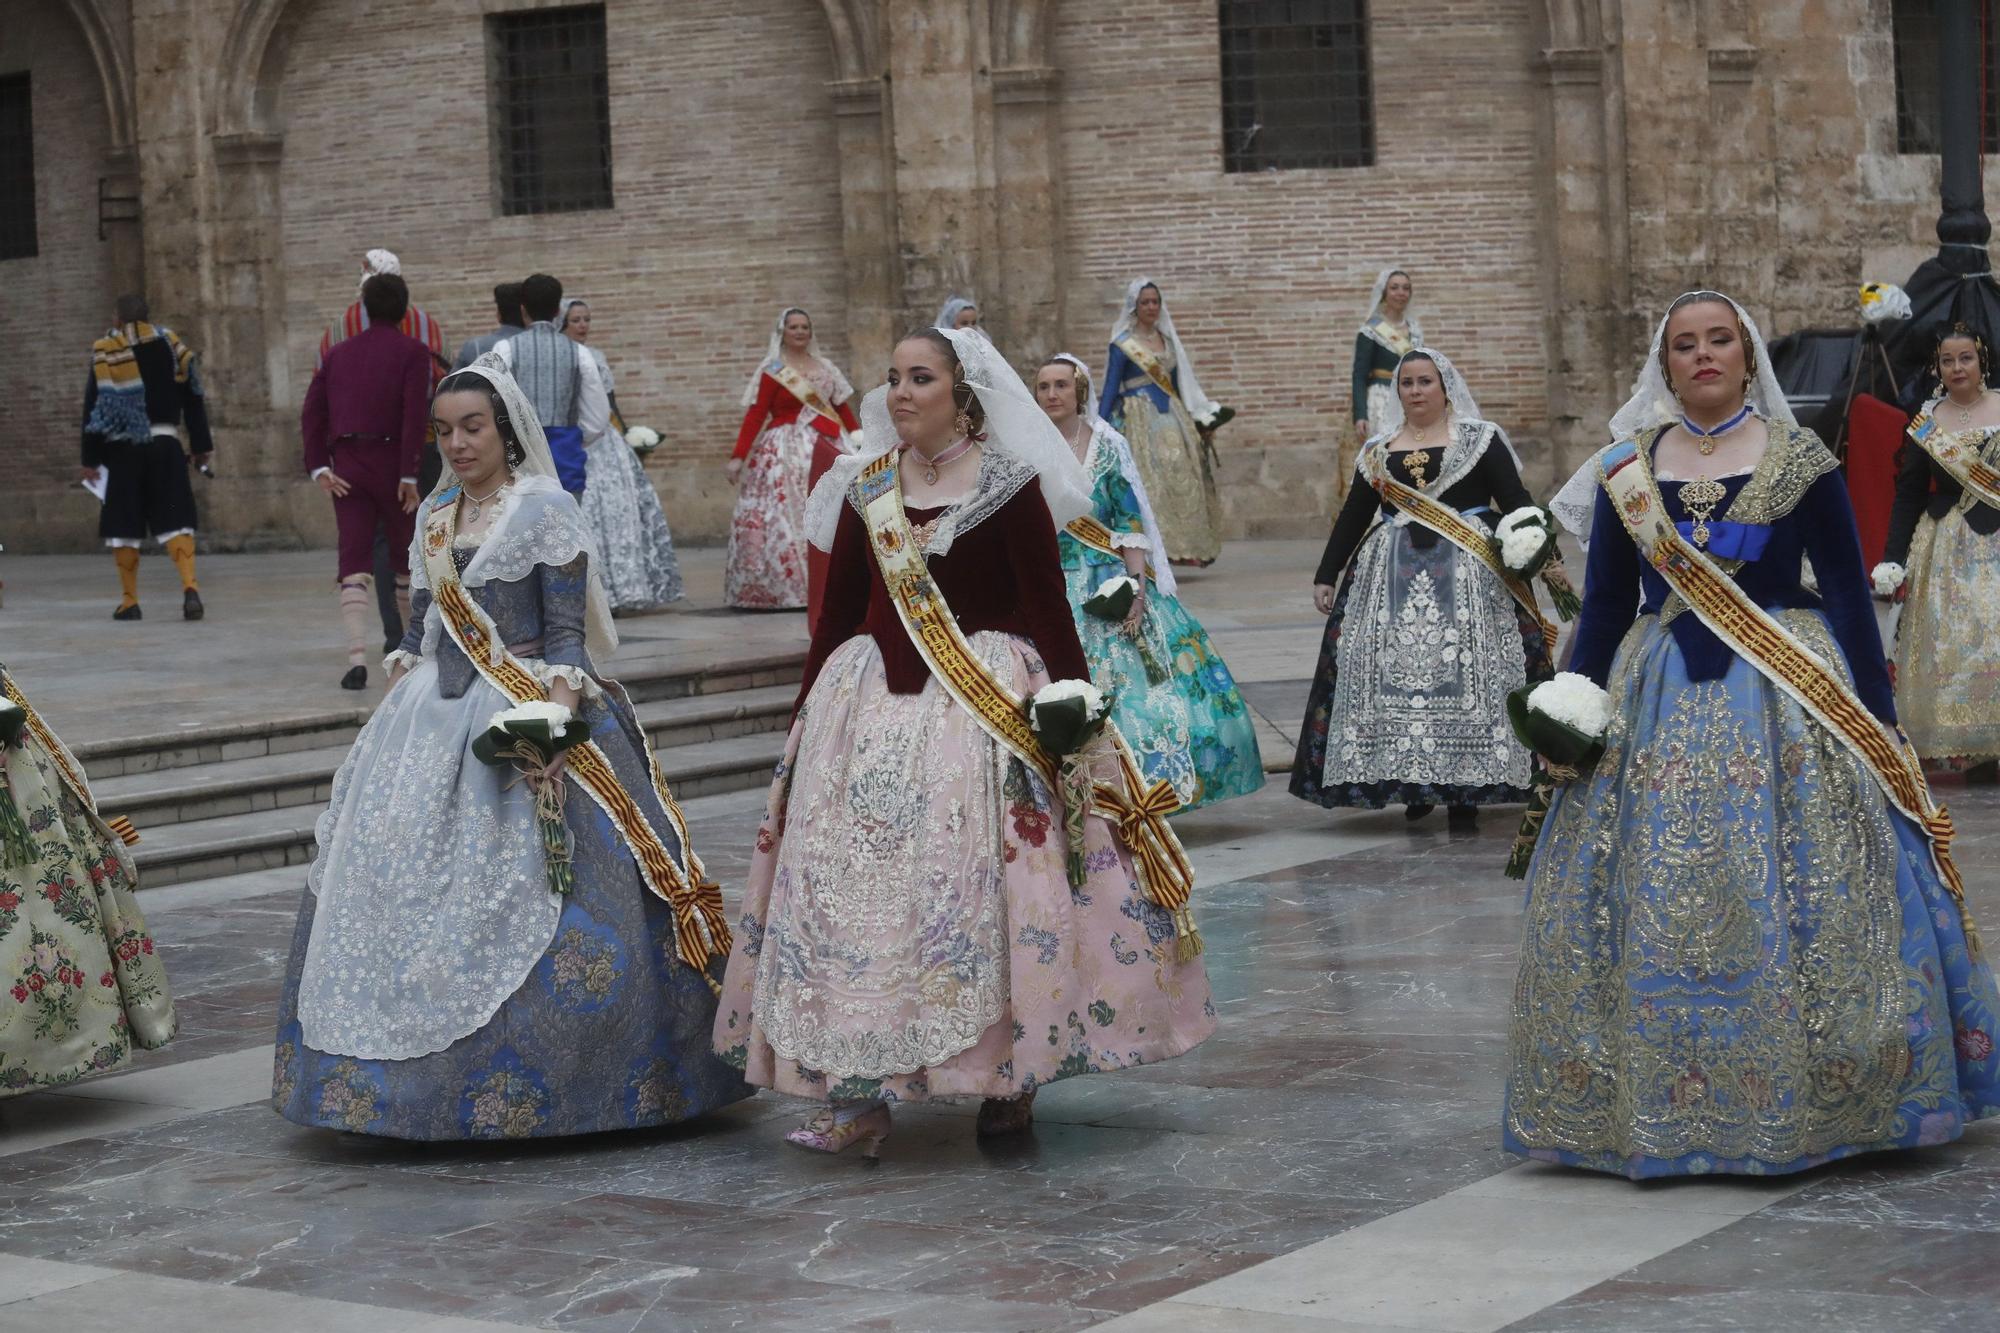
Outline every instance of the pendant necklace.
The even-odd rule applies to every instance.
[[[1406,463],[1410,471],[1414,488],[1421,490],[1426,484],[1426,473],[1432,456],[1428,447],[1420,447],[1406,453]],[[1428,446],[1427,428],[1410,423],[1408,427],[1412,439],[1420,446]]]
[[[479,521],[483,506],[492,501],[511,484],[511,477],[485,497],[472,496],[468,488],[466,495],[468,506],[467,521],[475,523]]]
[[[1679,490],[1679,499],[1694,522],[1691,537],[1697,549],[1705,549],[1711,536],[1709,523],[1717,507],[1727,496],[1727,489],[1718,481],[1699,475],[1695,481],[1682,484]]]
[[[1972,414],[1986,396],[1987,390],[1982,389],[1980,396],[1968,405],[1962,405],[1954,400],[1947,398],[1953,408],[1958,412],[1960,419],[1960,432],[1973,428]]]
[[[972,448],[974,441],[968,436],[962,439],[959,444],[949,447],[933,458],[923,455],[922,450],[916,450],[923,466],[924,484],[933,486],[937,484],[939,473],[939,468],[954,461],[968,452]]]
[[[1712,429],[1705,429],[1695,423],[1683,413],[1680,419],[1683,429],[1696,439],[1699,452],[1704,456],[1712,456],[1717,446],[1717,440],[1743,424],[1752,414],[1752,408],[1746,403],[1738,412],[1720,425]]]

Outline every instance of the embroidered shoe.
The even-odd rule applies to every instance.
[[[1017,1135],[1032,1129],[1032,1110],[1036,1091],[1031,1090],[1017,1097],[1006,1099],[988,1098],[983,1101],[976,1120],[976,1134],[981,1138]]]
[[[891,1126],[890,1112],[886,1105],[879,1104],[860,1115],[841,1121],[832,1107],[823,1107],[804,1124],[786,1135],[786,1141],[805,1150],[837,1155],[858,1142],[863,1144],[862,1157],[875,1161]]]
[[[137,621],[142,619],[142,612],[139,604],[135,603],[128,607],[122,607],[114,611],[112,618],[117,621]]]

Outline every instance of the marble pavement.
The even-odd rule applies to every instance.
[[[796,1153],[779,1140],[800,1108],[766,1095],[685,1129],[532,1144],[407,1145],[298,1129],[267,1110],[272,1008],[303,876],[296,867],[148,890],[142,895],[179,996],[183,1035],[123,1073],[0,1103],[0,1329],[289,1330],[445,1333],[449,1330],[1207,1330],[1360,1333],[1364,1330],[1992,1329],[2000,1326],[2000,1130],[1980,1126],[1955,1146],[1858,1161],[1783,1181],[1682,1181],[1644,1186],[1517,1163],[1499,1153],[1495,1121],[1521,890],[1498,873],[1513,826],[1506,812],[1456,836],[1437,817],[1411,830],[1398,812],[1330,814],[1292,800],[1277,774],[1265,792],[1179,821],[1204,883],[1198,903],[1223,1026],[1191,1056],[1148,1069],[1054,1085],[1040,1098],[1033,1138],[1001,1148],[975,1143],[968,1106],[901,1111],[879,1166]],[[95,740],[130,725],[352,705],[332,687],[341,663],[324,558],[286,554],[206,558],[210,621],[184,626],[158,591],[159,619],[113,626],[109,562],[92,557],[5,558],[0,654],[65,736]],[[1239,544],[1184,588],[1266,720],[1274,760],[1296,725],[1320,632],[1308,598],[1312,543]],[[799,644],[798,616],[720,616],[714,553],[686,552],[693,606],[630,623],[628,654],[700,655],[719,641]],[[1950,792],[1962,831],[1958,850],[1980,917],[2000,922],[2000,789]],[[752,791],[691,801],[694,837],[733,897],[763,797]]]

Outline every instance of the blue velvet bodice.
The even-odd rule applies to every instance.
[[[1711,516],[1710,556],[1720,561],[1743,560],[1733,575],[1739,586],[1765,611],[1822,610],[1845,657],[1859,698],[1882,722],[1895,724],[1893,694],[1846,485],[1815,436],[1773,423],[1771,449],[1798,450],[1804,466],[1822,469],[1781,512],[1737,515],[1766,522],[1731,522],[1738,501],[1754,478],[1739,476],[1722,481],[1728,495]],[[1619,645],[1638,614],[1658,615],[1666,606],[1670,590],[1663,578],[1642,558],[1603,487],[1598,488],[1581,610],[1568,668],[1606,686]],[[1681,610],[1668,624],[1692,682],[1715,680],[1726,674],[1734,654],[1691,611]],[[1665,481],[1658,486],[1670,516],[1686,531],[1690,517],[1680,500],[1681,482]],[[1802,557],[1810,559],[1820,593],[1809,591],[1802,582]],[[1661,432],[1638,441],[1650,460]]]
[[[596,674],[585,647],[587,557],[579,555],[564,565],[537,564],[529,577],[511,581],[491,581],[466,591],[496,624],[502,642],[510,646],[540,644],[539,649],[522,655]],[[433,655],[439,671],[439,692],[446,698],[461,697],[479,675],[450,634],[441,634]],[[421,654],[425,623],[433,600],[427,587],[413,590],[410,621],[400,648],[410,654]],[[454,562],[462,572],[472,551],[454,550]]]

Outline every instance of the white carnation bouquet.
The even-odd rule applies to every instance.
[[[1106,578],[1082,604],[1082,609],[1094,617],[1122,625],[1127,623],[1134,605],[1143,592],[1140,580],[1128,573]],[[1129,634],[1139,653],[1149,684],[1156,685],[1167,679],[1167,672],[1146,637],[1144,623],[1131,626]]]
[[[1611,717],[1611,700],[1606,691],[1581,674],[1562,672],[1545,681],[1529,683],[1508,694],[1508,717],[1518,740],[1545,760],[1545,767],[1536,772],[1528,806],[1505,871],[1510,878],[1524,879],[1557,783],[1573,780],[1602,757]]]
[[[531,701],[495,712],[489,719],[486,730],[472,740],[473,755],[482,762],[497,767],[514,766],[518,779],[528,782],[543,840],[550,891],[567,895],[574,886],[570,841],[564,819],[566,789],[561,775],[544,776],[556,756],[588,740],[588,728],[576,724],[570,708],[550,701]]]
[[[1871,581],[1875,595],[1884,600],[1894,600],[1904,587],[1907,576],[1906,566],[1896,562],[1885,561],[1876,565],[1871,574]]]
[[[1908,319],[1912,317],[1912,304],[1906,291],[1897,285],[1889,283],[1871,282],[1861,286],[1859,294],[1859,308],[1864,321],[1871,324]]]
[[[643,458],[655,450],[661,444],[661,437],[657,431],[644,425],[637,425],[626,430],[623,437],[626,444],[639,456]]]
[[[1029,723],[1043,749],[1060,759],[1061,795],[1068,852],[1066,867],[1071,887],[1080,887],[1087,877],[1084,848],[1085,817],[1090,807],[1093,782],[1087,765],[1081,760],[1081,752],[1102,734],[1111,716],[1112,698],[1085,679],[1053,682],[1035,693],[1026,705]]]
[[[1551,511],[1543,507],[1530,505],[1512,511],[1501,518],[1491,538],[1494,553],[1504,567],[1525,583],[1540,575],[1560,618],[1565,621],[1573,620],[1580,611],[1580,601],[1561,568],[1556,521]]]

